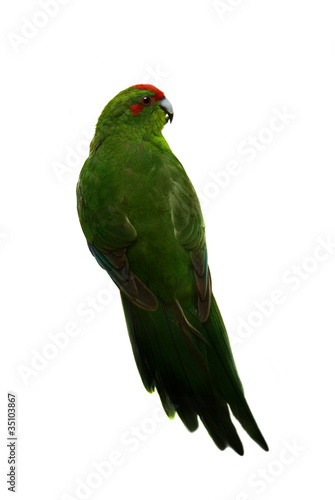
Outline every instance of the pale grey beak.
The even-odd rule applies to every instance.
[[[160,105],[162,109],[166,112],[167,116],[167,121],[170,121],[171,124],[173,117],[173,108],[169,100],[164,96],[164,98],[160,101]]]

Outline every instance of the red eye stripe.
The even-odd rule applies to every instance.
[[[142,90],[148,90],[146,91],[156,94],[153,96],[149,96],[153,102],[160,100],[164,98],[164,93],[160,90],[154,86],[149,84],[138,84],[133,87]],[[142,110],[143,108],[143,104],[137,103],[133,104],[129,107],[129,108],[134,116],[138,115]]]
[[[129,108],[134,116],[138,115],[142,110],[143,109],[143,105],[138,103],[131,105]]]

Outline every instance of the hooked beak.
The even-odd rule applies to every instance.
[[[166,118],[168,123],[169,120],[171,124],[173,117],[173,108],[171,104],[168,99],[164,98],[166,97],[164,96],[160,103],[161,108],[164,110],[167,116]]]

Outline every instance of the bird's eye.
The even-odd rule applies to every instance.
[[[151,98],[148,96],[144,96],[142,99],[142,103],[145,105],[149,105],[151,102]]]

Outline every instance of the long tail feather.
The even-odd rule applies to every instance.
[[[230,417],[229,405],[234,415],[248,433],[263,449],[268,450],[267,445],[254,419],[243,394],[243,388],[237,373],[226,331],[219,310],[213,297],[208,321],[201,322],[194,307],[183,309],[177,304],[168,305],[158,299],[158,307],[156,311],[146,311],[137,307],[121,292],[122,301],[129,334],[136,362],[144,385],[149,392],[153,392],[156,387],[166,414],[172,419],[177,413],[187,428],[192,432],[198,428],[198,415],[217,446],[222,450],[230,445],[238,454],[243,455],[243,446]]]

